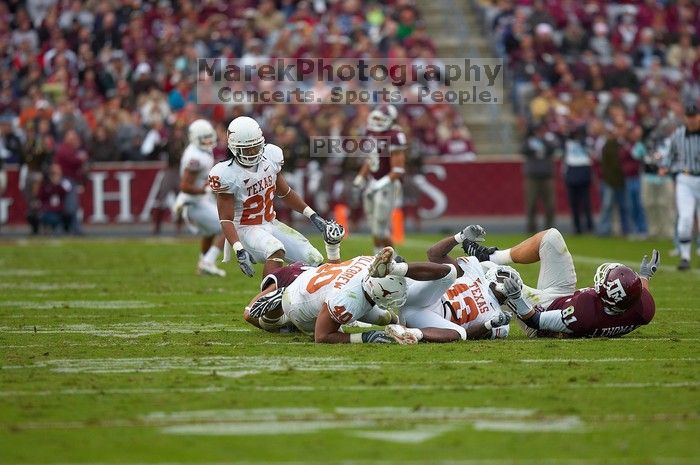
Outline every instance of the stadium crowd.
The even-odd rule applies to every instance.
[[[578,232],[593,230],[590,200],[591,181],[596,174],[601,190],[602,207],[597,231],[605,236],[612,232],[612,209],[617,208],[623,235],[669,237],[673,230],[672,178],[657,175],[657,166],[663,153],[663,141],[683,122],[684,106],[700,99],[700,9],[697,3],[689,0],[667,1],[646,0],[605,2],[596,0],[530,1],[499,0],[476,2],[483,14],[484,24],[496,50],[508,63],[512,80],[512,102],[527,135],[523,151],[527,159],[529,229],[534,230],[535,203],[541,198],[545,206],[547,225],[553,222],[553,144],[563,150],[563,171],[575,227]]]
[[[258,119],[269,139],[284,148],[289,168],[308,163],[309,136],[331,134],[360,135],[371,105],[196,105],[197,57],[241,58],[322,56],[333,57],[419,58],[436,54],[413,0],[390,0],[379,2],[341,1],[221,1],[123,1],[119,2],[30,0],[0,3],[1,84],[0,93],[0,158],[7,164],[23,164],[22,184],[32,226],[37,232],[42,214],[53,210],[42,203],[38,196],[42,183],[49,183],[49,167],[56,163],[73,189],[59,201],[65,202],[72,230],[79,231],[76,219],[77,198],[91,162],[165,160],[175,169],[185,144],[186,126],[200,116],[212,121],[220,134],[217,155],[225,153],[225,124],[242,113]],[[412,136],[414,154],[466,153],[474,156],[470,136],[458,113],[449,104],[429,106],[413,103],[403,112],[400,122]],[[314,162],[326,166],[324,158]],[[337,164],[329,169],[340,170]]]

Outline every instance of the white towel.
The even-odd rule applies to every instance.
[[[223,254],[222,263],[227,263],[231,260],[232,254],[232,246],[227,239],[225,242],[223,250]]]

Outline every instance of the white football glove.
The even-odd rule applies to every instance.
[[[460,232],[455,235],[455,240],[460,244],[466,241],[479,242],[483,242],[485,239],[486,230],[482,226],[478,225],[469,225]]]
[[[650,261],[646,255],[644,256],[640,267],[639,273],[640,277],[646,278],[648,280],[653,277],[657,270],[660,263],[660,258],[658,250],[654,249],[652,253],[652,257]]]
[[[331,245],[339,244],[343,240],[345,232],[343,226],[338,223],[334,220],[326,221],[324,233],[323,231],[324,242]]]
[[[515,300],[520,298],[522,293],[522,282],[511,277],[509,277],[504,279],[503,283],[496,284],[496,290],[500,292],[509,300]]]
[[[236,251],[237,260],[240,268],[243,273],[249,277],[254,277],[254,270],[253,265],[255,261],[250,253],[244,249]]]

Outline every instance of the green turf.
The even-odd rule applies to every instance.
[[[700,406],[699,335],[700,272],[677,273],[665,253],[670,244],[571,237],[566,239],[576,259],[580,286],[590,285],[598,259],[604,257],[636,265],[643,254],[659,246],[665,264],[652,283],[658,311],[652,324],[618,340],[527,340],[514,324],[509,340],[410,346],[320,346],[299,335],[270,335],[245,326],[241,311],[259,280],[246,278],[231,264],[228,279],[195,277],[195,241],[83,240],[41,240],[0,244],[0,463],[62,463],[227,462],[320,464],[419,463],[510,463],[643,464],[700,463]],[[409,259],[421,259],[436,236],[413,236],[398,250]],[[352,237],[344,246],[344,257],[367,253],[368,238]],[[519,267],[527,283],[536,282],[537,266]],[[492,236],[490,242],[506,247],[521,236]]]

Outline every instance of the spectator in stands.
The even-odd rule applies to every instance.
[[[49,168],[47,176],[44,178],[38,187],[37,200],[39,204],[40,216],[40,224],[54,232],[61,226],[66,233],[70,230],[72,222],[72,216],[68,213],[66,202],[72,188],[71,182],[62,177],[61,166],[54,162]]]
[[[120,161],[120,154],[114,135],[108,127],[104,124],[98,123],[93,132],[87,144],[87,150],[90,160],[96,162],[109,162]]]
[[[79,197],[82,192],[87,172],[88,157],[87,152],[83,149],[79,134],[73,129],[69,129],[66,133],[62,144],[57,147],[54,159],[54,163],[60,166],[62,173],[70,184],[70,188],[68,192],[64,203],[65,213],[70,219],[69,226],[69,231],[75,234],[82,234],[82,232],[78,218],[79,206]]]
[[[525,158],[524,170],[525,182],[525,195],[527,219],[527,233],[534,233],[540,230],[554,227],[555,204],[554,193],[554,159],[557,148],[557,140],[544,124],[537,124],[531,128],[530,132],[524,144],[522,152]],[[544,224],[541,229],[537,224],[537,209],[541,201],[544,214]]]

